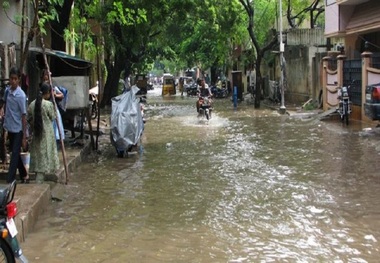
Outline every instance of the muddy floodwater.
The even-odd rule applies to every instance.
[[[22,244],[24,252],[32,262],[203,262],[380,262],[380,135],[362,123],[352,122],[347,126],[335,120],[323,121],[301,115],[280,115],[274,110],[263,107],[258,110],[243,101],[235,111],[229,99],[215,101],[215,110],[209,123],[196,117],[195,98],[176,96],[162,98],[157,90],[148,92],[148,100],[145,110],[147,122],[139,151],[125,158],[117,158],[115,149],[110,145],[108,134],[101,137],[100,154],[85,162],[73,173],[63,202],[53,202],[48,210],[40,219],[34,232],[28,235],[26,242]]]

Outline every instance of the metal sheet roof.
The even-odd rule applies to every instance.
[[[62,51],[60,51],[49,49],[45,49],[45,53],[47,54],[45,55],[58,57],[62,59],[76,61],[82,63],[88,64],[89,68],[92,64],[92,62],[76,57],[66,53]],[[43,49],[39,47],[30,47],[29,50],[29,52],[33,52],[43,54]]]

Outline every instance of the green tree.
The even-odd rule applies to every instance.
[[[102,105],[109,104],[112,97],[117,95],[117,86],[122,72],[124,72],[124,77],[128,76],[135,71],[145,69],[145,65],[152,63],[154,59],[159,55],[166,57],[170,55],[171,51],[164,46],[160,45],[159,37],[165,29],[173,14],[182,10],[182,1],[185,5],[187,1],[174,0],[170,1],[159,0],[157,1],[141,0],[135,0],[133,1],[105,1],[104,5],[98,18],[102,23],[105,40],[105,63],[108,74],[105,84]]]
[[[112,0],[100,1],[76,0],[71,15],[67,11],[66,4],[59,8],[59,21],[63,15],[70,24],[56,22],[52,23],[52,27],[57,33],[55,46],[58,50],[64,41],[74,41],[81,57],[93,60],[96,49],[104,51],[104,63],[106,70],[106,78],[103,97],[101,105],[109,104],[112,97],[117,96],[119,79],[134,73],[148,72],[153,62],[158,59],[165,61],[167,65],[171,64],[170,68],[178,70],[196,65],[206,69],[211,66],[218,67],[228,63],[232,44],[239,42],[247,32],[242,26],[241,6],[237,0],[210,0],[206,1],[196,0],[164,0],[152,1],[146,0],[116,1]],[[94,33],[93,23],[89,20],[95,20],[102,28],[104,39],[103,45],[98,45],[92,40],[97,37]]]
[[[231,49],[233,43],[241,43],[244,38],[247,34],[246,29],[242,27],[243,18],[241,15],[241,6],[237,0],[209,0],[207,1],[193,0],[191,6],[186,9],[186,13],[176,13],[172,21],[168,26],[166,33],[167,45],[171,47],[179,58],[189,68],[195,66],[205,69],[212,67],[219,67],[223,66],[230,61]]]
[[[256,57],[255,65],[256,75],[255,104],[254,102],[255,109],[260,107],[262,84],[261,63],[266,52],[274,48],[276,44],[278,44],[277,36],[277,32],[273,29],[269,30],[270,35],[268,37],[268,29],[267,25],[274,25],[276,12],[275,11],[276,6],[276,2],[271,0],[238,0],[243,6],[248,16],[248,25],[247,29],[254,48],[255,49]]]
[[[291,28],[296,28],[300,26],[303,22],[308,20],[310,24],[310,28],[314,28],[315,26],[324,24],[324,18],[322,14],[324,13],[324,0],[312,0],[308,1],[300,0],[286,0],[285,6],[286,10],[286,16],[288,23]]]
[[[146,65],[151,65],[157,58],[174,62],[179,67],[171,67],[177,69],[185,65],[189,67],[197,65],[205,69],[213,65],[226,63],[229,52],[231,39],[238,40],[243,31],[236,26],[240,20],[241,8],[237,0],[230,1],[226,0],[210,0],[206,1],[196,0],[164,0],[154,1],[144,0],[136,1],[106,1],[98,14],[93,13],[97,20],[102,21],[103,32],[105,37],[105,63],[108,74],[105,84],[102,105],[109,104],[112,97],[117,95],[117,85],[123,72],[125,77],[136,71],[147,69]]]

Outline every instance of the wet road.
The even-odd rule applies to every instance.
[[[148,120],[145,129],[141,151],[124,159],[116,158],[116,152],[109,144],[107,135],[103,137],[102,153],[81,166],[72,177],[64,202],[55,202],[38,223],[36,231],[28,236],[23,246],[24,252],[32,262],[378,262],[380,255],[380,179],[380,151],[379,136],[365,130],[366,126],[353,122],[347,127],[335,121],[322,122],[309,118],[282,116],[269,109],[256,110],[243,102],[235,112],[229,100],[216,100],[214,116],[208,124],[197,119],[195,113],[195,98],[179,97],[161,98],[156,91],[149,94],[145,113]]]

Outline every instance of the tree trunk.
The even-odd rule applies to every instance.
[[[111,101],[112,97],[114,97],[118,95],[118,89],[121,72],[123,71],[124,67],[124,58],[123,54],[121,54],[117,56],[116,55],[114,65],[112,66],[109,61],[105,61],[106,65],[108,74],[104,87],[104,92],[102,100],[100,104],[100,107],[104,107],[106,105],[111,105]]]
[[[256,109],[260,108],[261,94],[262,94],[261,89],[262,91],[262,79],[260,65],[261,65],[262,55],[260,52],[257,57],[256,64],[256,80],[255,97],[254,106]]]

